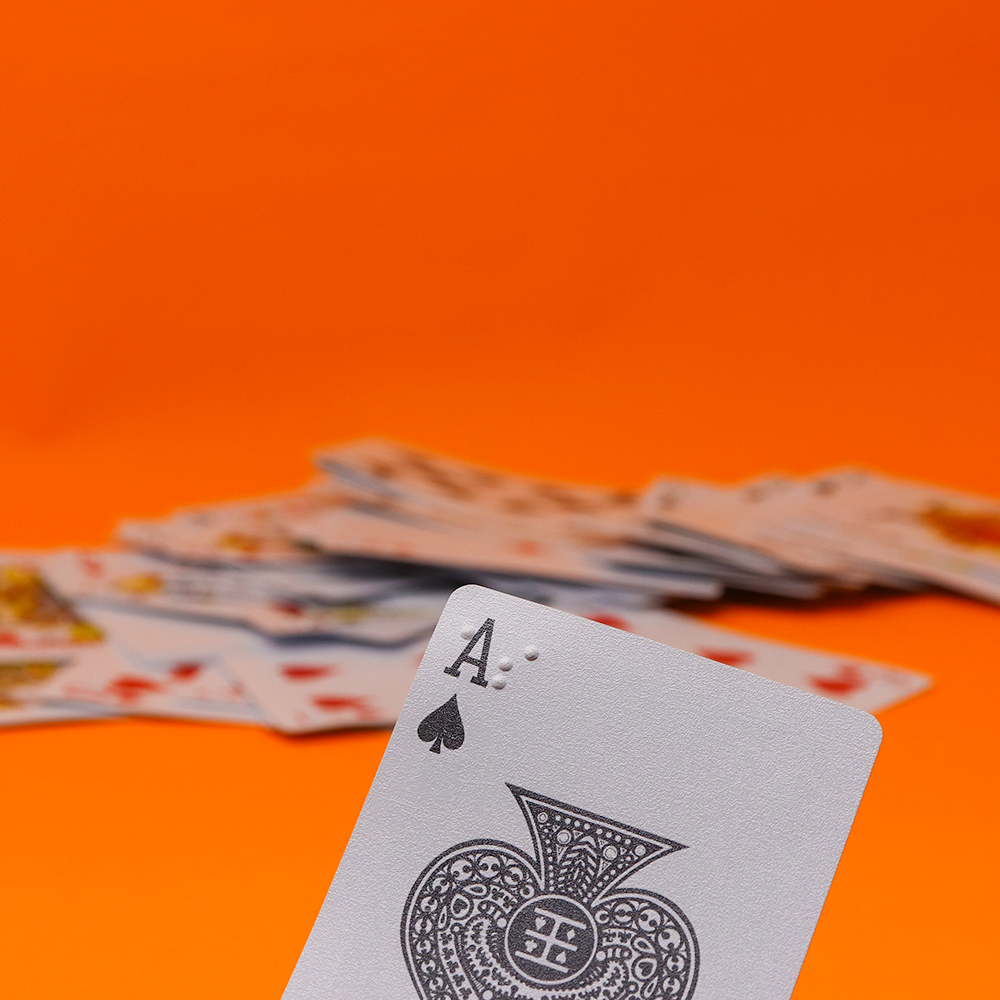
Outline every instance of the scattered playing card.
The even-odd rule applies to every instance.
[[[263,715],[222,663],[222,652],[246,645],[253,637],[244,630],[222,628],[94,607],[87,614],[100,626],[107,639],[104,655],[78,655],[34,692],[34,697],[46,704],[58,704],[68,700],[136,714],[210,721],[263,724]]]
[[[103,717],[116,713],[110,710],[63,698],[47,704],[39,700],[40,692],[70,668],[85,663],[117,662],[117,657],[105,642],[101,629],[68,601],[55,593],[41,572],[36,553],[0,553],[0,726]]]
[[[268,723],[283,732],[300,733],[347,727],[392,726],[405,700],[426,645],[426,638],[394,649],[378,649],[345,643],[332,643],[279,648],[273,645],[231,653],[222,659],[226,667],[240,681],[263,712]]]
[[[82,550],[56,553],[41,560],[46,573],[60,591],[80,602],[132,608],[217,622],[243,623],[267,635],[315,637],[332,636],[379,644],[397,644],[430,633],[450,591],[416,586],[423,581],[410,574],[348,574],[313,568],[296,571],[248,567],[221,569],[173,562],[131,553]],[[428,581],[440,587],[437,577],[426,577]]]
[[[932,683],[931,677],[917,672],[857,658],[766,640],[733,630],[709,625],[692,616],[669,610],[641,610],[601,607],[585,600],[570,601],[565,599],[554,606],[591,619],[774,680],[811,693],[821,695],[862,710],[875,713],[926,690]]]
[[[285,994],[286,1000],[416,998],[643,998],[788,1000],[882,737],[877,721],[863,712],[616,629],[473,585],[456,591],[435,630],[325,904]]]
[[[0,657],[0,726],[9,726],[110,717],[119,713],[110,707],[103,707],[69,699],[40,700],[40,693],[57,677],[73,666],[96,662],[117,661],[114,655],[103,643],[92,646],[46,656],[11,657],[9,653]]]

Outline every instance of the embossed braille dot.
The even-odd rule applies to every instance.
[[[502,671],[510,671],[513,666],[513,662],[511,658],[507,657],[501,657],[497,662],[497,667]]]
[[[496,674],[491,678],[491,683],[494,688],[499,690],[505,688],[508,679],[502,674]]]
[[[462,638],[471,639],[475,635],[476,631],[475,627],[471,625],[465,625],[461,630],[460,634]]]
[[[539,649],[535,646],[530,645],[525,647],[523,655],[525,659],[532,661],[537,659],[539,655]]]

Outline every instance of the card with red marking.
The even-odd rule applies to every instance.
[[[242,647],[255,639],[247,630],[183,622],[102,608],[91,608],[90,614],[107,636],[113,656],[77,658],[39,689],[36,696],[50,703],[68,699],[142,715],[263,725],[263,714],[246,693],[240,681],[228,672],[221,658],[225,650]]]
[[[377,649],[345,643],[280,648],[260,646],[227,655],[223,662],[261,707],[269,724],[283,732],[298,733],[345,727],[384,726],[394,723],[405,700],[426,646],[425,639],[393,649]]]
[[[582,597],[555,605],[562,609],[731,666],[873,713],[927,690],[933,679],[922,673],[861,658],[786,644],[707,624],[694,617],[670,610],[638,610],[601,606]]]

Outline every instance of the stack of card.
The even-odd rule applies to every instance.
[[[927,678],[898,668],[779,645],[718,629],[666,607],[673,599],[715,600],[728,589],[806,601],[834,591],[877,586],[911,590],[936,584],[1000,602],[1000,505],[988,499],[850,469],[801,478],[773,476],[730,487],[664,477],[638,492],[558,483],[498,472],[382,440],[363,440],[319,452],[320,479],[296,492],[181,510],[163,519],[126,521],[119,527],[119,548],[6,555],[0,601],[7,630],[0,638],[0,721],[16,722],[127,712],[268,725],[289,733],[394,722],[425,644],[451,592],[469,582],[606,623],[872,712],[925,688]]]

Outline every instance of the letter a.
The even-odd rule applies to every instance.
[[[483,687],[487,687],[486,673],[489,651],[495,620],[487,619],[468,643],[462,652],[452,665],[446,668],[444,672],[457,677],[460,676],[460,668],[463,663],[468,663],[478,668],[477,674],[470,678],[471,682]],[[477,658],[470,655],[480,641],[482,639],[482,648],[481,655]]]

